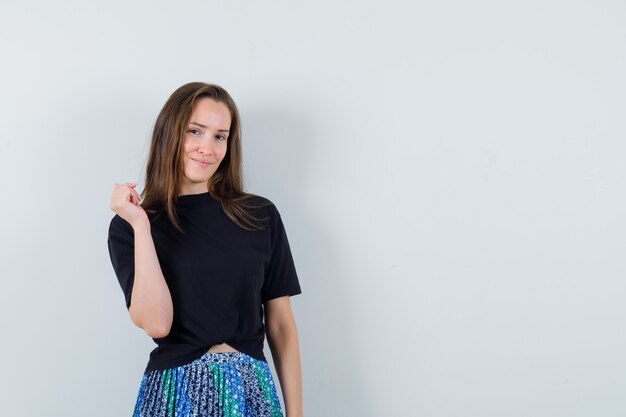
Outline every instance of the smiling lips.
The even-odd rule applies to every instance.
[[[203,161],[192,158],[190,159],[194,160],[199,166],[203,167],[207,167],[209,164],[208,160],[207,162]]]

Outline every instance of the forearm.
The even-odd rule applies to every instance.
[[[150,223],[134,226],[135,271],[131,302],[131,318],[135,324],[145,330],[148,335],[155,338],[163,337],[169,333],[173,318],[173,306],[170,292],[162,272],[151,233]]]
[[[282,392],[286,410],[286,417],[303,417],[301,367],[299,347],[297,331],[295,324],[288,326],[267,333],[268,344],[272,353],[273,360],[279,380]]]

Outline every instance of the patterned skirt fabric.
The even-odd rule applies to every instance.
[[[267,362],[256,359],[244,353],[238,352],[207,352],[191,363],[173,368],[145,372],[142,377],[134,410],[133,417],[273,417],[283,417],[281,408],[274,382]]]

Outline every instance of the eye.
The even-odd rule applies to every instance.
[[[226,137],[222,136],[223,135],[218,135],[217,137],[222,139],[219,140],[226,140]]]
[[[189,129],[188,132],[199,132],[197,133],[198,135],[200,133],[199,129],[193,128],[191,129]]]

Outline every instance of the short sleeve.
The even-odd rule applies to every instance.
[[[110,223],[108,234],[108,249],[110,258],[113,268],[125,297],[127,309],[130,308],[131,297],[134,278],[134,231],[128,222],[116,214],[113,218]]]
[[[264,303],[271,299],[287,295],[292,296],[302,293],[293,258],[291,252],[285,228],[278,210],[272,203],[269,207],[269,222],[271,246],[271,253],[270,260],[266,267],[264,283],[261,290],[261,301]]]

